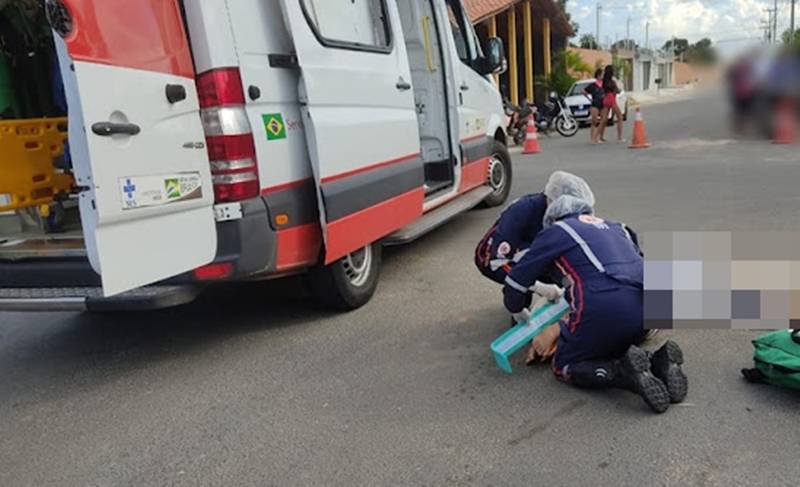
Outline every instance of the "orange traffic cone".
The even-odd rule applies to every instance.
[[[794,142],[796,138],[796,128],[794,116],[795,111],[793,103],[787,100],[778,105],[775,121],[775,130],[772,143],[777,144],[790,144]]]
[[[526,133],[526,137],[523,148],[522,154],[533,154],[540,153],[540,148],[538,140],[536,125],[533,116],[531,115],[528,120],[527,128]]]
[[[652,145],[648,142],[642,114],[640,106],[637,106],[633,131],[633,135],[631,143],[629,147],[634,149],[650,147]]]

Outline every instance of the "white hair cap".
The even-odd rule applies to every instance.
[[[544,228],[548,228],[563,217],[573,214],[594,214],[593,206],[584,200],[570,195],[562,195],[550,204],[547,209],[543,221]]]
[[[583,200],[593,207],[595,204],[595,198],[591,189],[585,180],[573,174],[563,171],[555,171],[549,178],[545,187],[544,194],[553,202],[563,195],[569,195]]]

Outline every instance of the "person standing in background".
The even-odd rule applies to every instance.
[[[590,136],[591,143],[600,143],[599,136],[600,118],[600,114],[603,108],[603,100],[604,96],[602,76],[604,71],[598,68],[595,72],[595,82],[587,86],[584,90],[584,94],[591,101],[590,112],[591,123]]]
[[[610,65],[605,68],[603,75],[603,108],[600,114],[599,140],[604,140],[604,135],[605,129],[608,123],[609,113],[613,113],[616,119],[617,125],[617,142],[622,143],[626,142],[623,136],[624,123],[623,122],[623,115],[617,103],[617,96],[620,92],[618,84],[614,77],[614,67]]]

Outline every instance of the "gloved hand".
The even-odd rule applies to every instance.
[[[516,322],[517,324],[522,323],[528,323],[530,319],[530,312],[527,308],[523,308],[520,312],[516,313],[513,313],[512,316]]]
[[[538,281],[534,284],[532,289],[534,293],[545,298],[549,301],[554,302],[559,300],[564,294],[564,290],[560,287],[554,284],[545,284]]]

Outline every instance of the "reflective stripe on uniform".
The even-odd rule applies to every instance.
[[[506,276],[505,280],[505,284],[509,286],[515,290],[521,293],[528,293],[529,289],[513,280],[510,276]]]
[[[587,258],[596,268],[600,273],[605,273],[605,268],[583,238],[571,227],[563,221],[559,221],[554,224],[561,228],[570,235],[573,240],[579,245]]]
[[[625,224],[621,224],[622,229],[623,229],[625,234],[630,241],[633,241],[632,237],[626,225]]]
[[[494,259],[489,262],[490,270],[495,271],[504,266],[510,262],[508,259],[502,258],[504,259]]]

